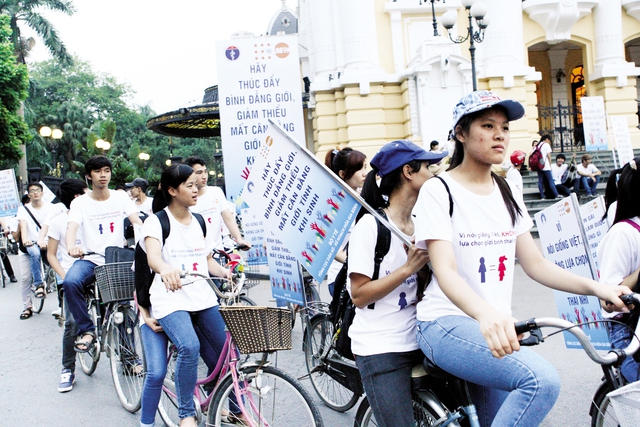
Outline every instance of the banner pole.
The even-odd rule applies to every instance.
[[[319,161],[317,157],[303,146],[294,138],[288,134],[277,124],[270,119],[269,120],[270,125],[276,129],[291,142],[295,143],[306,156],[312,159],[328,173],[340,187],[353,197],[359,203],[372,215],[394,234],[408,247],[413,244],[396,227],[383,217],[372,207],[355,191],[350,187],[341,179],[332,172],[326,165]]]

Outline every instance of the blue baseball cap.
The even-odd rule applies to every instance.
[[[430,151],[428,152],[421,147],[408,140],[397,140],[386,144],[380,149],[370,161],[370,163],[380,177],[382,177],[400,167],[414,160],[422,161],[426,161],[430,164],[436,163],[447,156],[448,152],[436,152]]]
[[[524,116],[525,110],[520,102],[512,100],[503,100],[493,92],[484,90],[485,91],[475,91],[464,97],[460,100],[454,109],[453,116],[453,129],[457,125],[461,118],[466,115],[485,109],[497,106],[501,106],[506,109],[507,115],[507,119],[511,121],[519,119]]]

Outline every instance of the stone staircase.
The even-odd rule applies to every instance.
[[[537,212],[555,203],[555,200],[541,200],[539,194],[537,184],[538,180],[536,172],[528,171],[522,172],[523,184],[523,192],[525,204],[532,219]],[[602,151],[598,152],[590,152],[593,158],[593,163],[602,173],[601,179],[598,187],[598,195],[604,195],[607,182],[611,171],[615,169],[614,163],[611,151]],[[538,237],[537,227],[534,220],[534,226],[531,231],[534,237]],[[576,160],[579,164],[581,156],[586,152],[582,151],[576,153]],[[572,157],[572,153],[564,153],[568,160]],[[636,149],[633,154],[638,157],[640,150]],[[553,161],[555,161],[555,156],[559,153],[555,152],[551,156]],[[580,194],[584,194],[582,189]]]

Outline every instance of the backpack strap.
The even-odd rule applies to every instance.
[[[192,212],[192,214],[196,219],[199,223],[203,232],[204,237],[206,237],[207,233],[207,229],[205,221],[203,217],[198,213]]]
[[[639,225],[633,221],[629,219],[625,219],[621,221],[620,221],[628,224],[635,228],[636,230],[640,232],[640,225]]]
[[[380,264],[389,251],[391,242],[391,231],[376,218],[377,230],[377,238],[374,257],[374,268],[373,275],[371,279],[373,281],[378,279],[379,277]],[[376,211],[384,218],[388,220],[386,213],[381,209]],[[367,308],[371,309],[375,309],[375,302],[368,305]]]
[[[164,246],[164,244],[170,233],[170,222],[166,210],[163,209],[155,214],[158,218],[160,222],[162,230],[162,242]],[[207,229],[206,224],[204,218],[200,214],[191,212],[196,219],[200,225],[203,232],[205,238],[207,234]]]
[[[449,206],[450,204],[449,211],[449,216],[452,217],[454,206],[452,196],[448,185],[444,179],[440,176],[435,175],[434,178],[436,178],[440,180],[443,184],[447,192],[449,200]]]

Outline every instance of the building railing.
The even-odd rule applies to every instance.
[[[548,134],[552,136],[552,147],[555,151],[568,152],[585,150],[583,125],[579,121],[581,112],[579,107],[572,105],[563,106],[559,100],[556,106],[548,106],[538,105],[539,135],[543,135]]]

